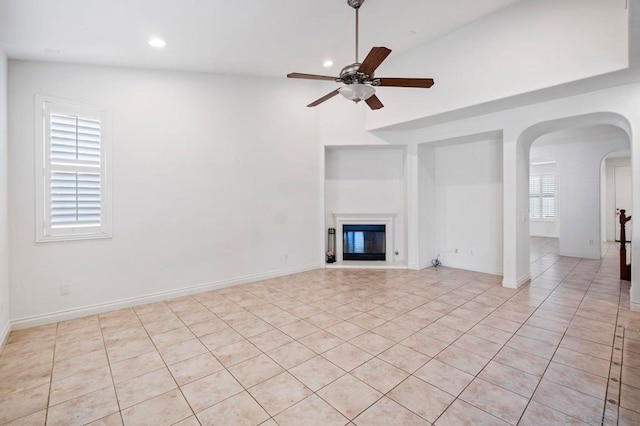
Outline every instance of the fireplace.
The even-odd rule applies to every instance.
[[[355,259],[360,260],[368,260],[372,258],[363,258],[365,253],[358,253],[362,251],[374,251],[377,259],[389,263],[394,261],[394,218],[397,213],[367,213],[345,212],[334,212],[333,215],[336,232],[335,244],[336,242],[335,253],[336,261],[338,265],[342,262]],[[365,235],[364,232],[378,232],[380,231],[384,232],[384,237],[381,241],[379,233],[374,246],[378,244],[375,250],[371,250],[371,244],[368,250],[359,242],[364,242]],[[353,250],[344,243],[350,242],[345,237],[345,231],[351,231],[357,233],[353,235],[354,245]],[[363,226],[375,226],[370,229],[361,228]],[[354,247],[357,241],[358,247]],[[357,234],[360,231],[362,235]]]
[[[370,260],[386,261],[386,225],[356,224],[348,225],[346,224],[342,226],[343,232],[343,260]]]

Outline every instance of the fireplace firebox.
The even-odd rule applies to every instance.
[[[385,233],[386,225],[345,225],[343,227],[343,260],[377,260],[386,261],[386,237]]]

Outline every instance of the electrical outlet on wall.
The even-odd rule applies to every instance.
[[[66,296],[70,294],[70,286],[68,285],[61,285],[60,288],[60,295],[62,296]]]

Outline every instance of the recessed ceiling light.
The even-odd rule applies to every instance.
[[[162,48],[166,46],[166,42],[162,39],[156,38],[148,40],[149,45],[156,48]]]
[[[324,67],[327,68],[328,68],[334,65],[334,62],[331,60],[326,60],[323,64]]]
[[[45,48],[43,51],[45,52],[43,53],[55,55],[60,54],[60,51],[57,49]]]

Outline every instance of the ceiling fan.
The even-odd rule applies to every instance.
[[[292,78],[333,81],[346,84],[345,86],[335,90],[307,105],[309,107],[314,107],[326,101],[339,94],[357,103],[364,100],[372,110],[377,110],[384,106],[375,94],[375,87],[397,87],[420,88],[429,88],[434,84],[434,80],[429,78],[375,78],[374,72],[392,51],[385,47],[373,47],[361,64],[358,59],[359,37],[359,10],[365,0],[347,0],[348,5],[355,9],[356,19],[356,41],[355,45],[356,61],[352,64],[345,66],[341,71],[339,77],[326,76],[300,73],[291,73],[286,76]]]

